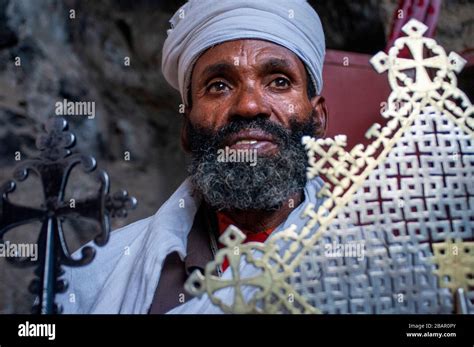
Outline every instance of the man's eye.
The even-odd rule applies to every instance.
[[[287,79],[282,77],[278,77],[280,78],[277,78],[271,82],[271,86],[276,88],[280,88],[280,89],[289,87],[290,85],[290,81]]]
[[[217,81],[207,86],[207,91],[213,93],[219,93],[224,91],[229,88],[227,84],[223,82],[219,81]]]

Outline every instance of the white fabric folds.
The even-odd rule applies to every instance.
[[[87,244],[96,250],[96,257],[90,264],[82,267],[64,267],[65,273],[63,277],[68,283],[68,291],[57,295],[56,302],[62,306],[65,314],[146,314],[150,307],[159,281],[164,260],[169,253],[178,252],[183,260],[186,256],[187,238],[196,213],[201,202],[201,197],[195,194],[190,179],[186,179],[178,189],[154,216],[144,219],[112,232],[109,243],[102,247],[97,247],[91,243]],[[312,203],[317,207],[324,201],[315,197],[324,183],[319,177],[308,182],[304,190],[305,199],[274,232],[272,236],[293,224],[300,228],[308,221],[300,216],[308,204]],[[168,313],[221,313],[220,309],[212,304],[206,294],[199,298],[195,298],[174,309]],[[256,269],[243,263],[242,274],[248,276]],[[226,303],[232,299],[232,291],[226,290],[222,295]],[[231,275],[228,269],[223,273],[224,278]],[[80,254],[80,249],[73,255],[76,259]],[[251,292],[245,292],[245,296],[251,296]]]

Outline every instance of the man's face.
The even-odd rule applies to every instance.
[[[316,96],[310,100],[307,93],[308,83],[305,66],[295,54],[283,47],[266,41],[248,39],[225,42],[209,49],[199,58],[194,67],[191,82],[191,95],[192,105],[187,111],[183,137],[183,142],[193,155],[193,163],[190,169],[194,183],[210,204],[219,209],[269,209],[278,208],[288,196],[301,189],[305,182],[306,155],[300,143],[302,135],[318,136],[324,131],[326,111],[323,98]],[[258,158],[255,167],[242,163],[218,162],[216,154],[222,148],[238,151],[248,151],[256,154]],[[270,197],[264,190],[272,192]]]
[[[308,82],[305,67],[301,61],[294,53],[283,47],[276,44],[261,40],[246,39],[226,42],[209,49],[197,60],[193,71],[191,85],[192,107],[188,116],[192,124],[217,131],[236,117],[254,118],[259,115],[266,117],[269,121],[289,129],[290,118],[300,123],[308,120],[314,107],[306,94]],[[259,143],[254,145],[263,151],[274,149],[271,144]]]

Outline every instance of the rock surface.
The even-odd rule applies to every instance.
[[[78,151],[96,156],[100,168],[107,170],[111,178],[113,191],[124,187],[139,200],[139,207],[124,220],[114,221],[113,228],[118,227],[153,214],[186,176],[186,160],[179,143],[181,116],[178,111],[180,100],[178,93],[167,85],[161,73],[161,50],[170,17],[184,1],[163,1],[141,0],[130,1],[24,0],[0,0],[0,184],[10,179],[15,163],[15,152],[20,151],[23,160],[35,154],[35,138],[47,118],[55,114],[55,103],[64,99],[75,101],[95,101],[95,119],[79,116],[67,116],[70,128],[76,135]],[[331,1],[310,1],[319,12],[326,31],[327,44],[329,48],[370,53],[383,49],[397,0]],[[461,51],[474,45],[474,5],[469,1],[453,0],[444,3],[436,38],[449,50]],[[33,296],[26,291],[33,269],[21,270],[5,264],[4,259],[0,259],[0,313],[28,313]],[[15,198],[18,203],[33,205],[41,203],[40,183],[33,179],[19,185]],[[94,192],[94,186],[90,179],[76,173],[68,189],[70,196]],[[22,228],[11,240],[34,242],[34,233],[40,225],[35,225],[29,228]],[[90,238],[90,233],[70,233],[71,242],[75,247]],[[81,231],[81,224],[76,222],[75,228]],[[130,161],[125,158],[126,152],[130,153]]]

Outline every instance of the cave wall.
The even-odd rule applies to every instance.
[[[0,0],[0,183],[10,179],[15,163],[15,152],[19,151],[23,160],[35,155],[35,137],[41,130],[41,124],[55,112],[55,103],[64,99],[75,101],[94,101],[96,115],[93,120],[82,116],[67,116],[69,124],[77,139],[76,149],[97,159],[100,168],[107,170],[111,177],[112,191],[124,187],[139,200],[139,207],[124,220],[114,220],[113,228],[118,227],[153,214],[186,176],[186,158],[180,147],[179,138],[181,119],[178,109],[180,102],[179,94],[166,84],[161,72],[161,50],[170,18],[183,2],[142,0],[129,1],[29,0]],[[333,1],[310,1],[320,14],[326,33],[327,47],[335,49],[373,53],[383,48],[397,0]],[[436,38],[449,50],[461,51],[474,45],[474,11],[472,2],[458,0],[444,1]],[[0,259],[0,313],[28,312],[32,296],[26,292],[26,284],[31,278],[31,270],[19,270],[5,264],[4,259]],[[19,185],[14,201],[24,204],[41,204],[40,182],[33,179]],[[95,188],[90,178],[76,173],[67,190],[72,195],[93,193]],[[80,231],[71,233],[72,243],[77,246],[91,237],[80,224],[75,226]],[[24,228],[15,236],[19,240],[31,237],[36,227]],[[130,160],[126,160],[124,152],[130,152]],[[22,65],[15,65],[18,57]],[[128,57],[130,64],[124,63]]]

